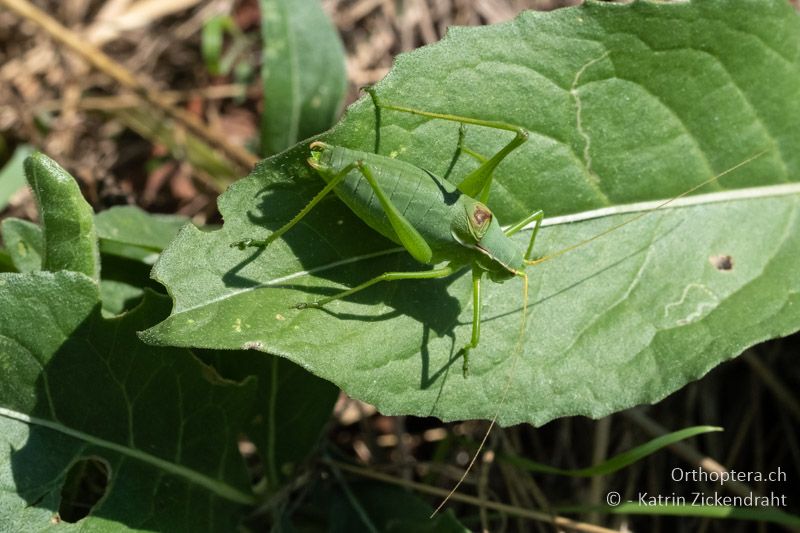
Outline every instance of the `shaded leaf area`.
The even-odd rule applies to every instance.
[[[582,414],[598,417],[639,403],[656,401],[756,342],[796,331],[800,326],[796,265],[800,258],[797,207],[800,102],[793,95],[800,81],[800,26],[789,4],[778,0],[756,4],[713,1],[672,4],[588,4],[550,13],[526,13],[509,24],[451,31],[445,41],[400,57],[394,70],[377,88],[382,101],[436,111],[521,124],[531,131],[531,138],[498,167],[490,207],[507,224],[540,207],[551,216],[676,195],[758,153],[767,152],[699,192],[745,191],[724,201],[703,195],[695,206],[661,210],[575,251],[530,269],[529,314],[524,338],[518,344],[522,304],[521,280],[485,285],[481,345],[471,354],[471,378],[461,378],[459,348],[470,338],[470,280],[461,273],[440,281],[385,283],[319,310],[295,310],[293,305],[340,291],[384,272],[424,268],[367,227],[334,197],[325,200],[298,225],[267,249],[236,250],[228,245],[243,238],[266,236],[294,216],[322,186],[305,164],[309,149],[303,144],[264,162],[220,199],[225,228],[212,234],[185,227],[155,265],[154,274],[176,300],[171,317],[144,334],[148,342],[214,348],[255,347],[290,359],[389,414],[431,415],[451,419],[499,416],[504,425],[524,421],[540,424],[559,416]],[[422,166],[455,182],[478,163],[457,154],[458,124],[383,110],[379,151]],[[536,244],[537,255],[551,254],[630,219],[627,214],[544,228]],[[324,140],[370,152],[375,144],[376,113],[368,100],[353,105],[344,120]],[[511,139],[510,134],[469,125],[465,145],[475,152],[489,156]],[[717,269],[717,256],[731,256],[732,269]],[[514,238],[524,248],[530,234],[522,232]],[[512,383],[505,402],[500,402],[509,379]]]
[[[263,45],[261,74],[264,93],[264,108],[261,127],[261,153],[271,155],[284,150],[301,140],[324,131],[333,125],[340,111],[346,88],[346,77],[344,49],[336,29],[323,10],[319,0],[260,0]]]
[[[120,232],[133,227],[133,222],[152,231],[158,229],[159,233],[151,238],[145,233],[139,239],[138,244],[131,244],[117,238],[100,239],[102,277],[99,283],[104,312],[110,315],[115,315],[132,308],[141,300],[145,287],[158,291],[164,290],[149,278],[150,267],[148,263],[152,263],[160,252],[159,243],[169,241],[177,230],[174,223],[161,224],[157,218],[152,221],[134,211],[135,216],[131,218],[118,216],[128,208],[119,208],[113,217],[104,217],[102,212],[95,217],[103,220],[102,233]],[[12,268],[7,270],[14,272],[37,272],[42,270],[42,257],[44,253],[44,239],[42,230],[38,225],[19,219],[9,218],[2,221],[2,236],[7,248]]]
[[[136,332],[167,312],[168,300],[150,293],[136,310],[113,320],[101,319],[96,285],[87,277],[73,272],[29,274],[0,274],[0,291],[5,304],[0,311],[0,363],[6,372],[0,386],[0,423],[6,454],[0,461],[0,507],[6,526],[14,530],[47,529],[58,507],[63,483],[72,463],[89,457],[105,464],[110,477],[108,493],[76,528],[93,527],[105,530],[176,531],[181,530],[232,531],[253,499],[243,461],[237,450],[237,437],[252,409],[256,380],[238,384],[220,378],[211,368],[203,366],[185,350],[147,347],[137,339]]]
[[[242,382],[251,376],[259,376],[255,403],[263,410],[261,415],[254,415],[247,433],[265,454],[266,472],[272,485],[276,486],[296,473],[319,439],[321,429],[328,419],[338,395],[337,387],[308,373],[286,359],[265,357],[260,353],[245,350],[232,355],[228,352],[205,351],[197,355],[212,365],[227,378]],[[103,274],[99,287],[104,313],[118,314],[135,306],[145,293],[144,287],[152,285],[156,288],[160,287],[148,278],[149,268],[137,262],[110,254],[102,256]],[[41,229],[33,223],[16,219],[3,220],[3,236],[14,252],[10,255],[20,272],[37,272],[41,270]],[[116,228],[130,228],[131,219],[122,215],[111,222],[109,218],[104,219],[105,228],[97,230],[101,234],[112,232],[119,236]],[[158,231],[153,238],[142,238],[128,250],[154,249],[153,244],[170,235],[165,231]],[[154,230],[158,228],[160,220],[151,221],[136,214],[133,221]],[[167,230],[171,222],[167,221],[162,230]],[[126,242],[118,237],[116,242]],[[186,220],[180,219],[181,226]]]
[[[18,219],[6,219],[1,226],[10,251],[6,255],[9,268],[27,273],[0,275],[0,365],[7,372],[0,386],[0,423],[8,436],[10,459],[0,463],[6,498],[0,497],[0,509],[24,526],[75,522],[92,513],[83,525],[111,529],[231,531],[256,502],[237,444],[244,434],[259,445],[249,472],[255,481],[266,475],[271,493],[298,473],[317,444],[339,390],[284,359],[269,360],[260,354],[236,351],[218,365],[236,382],[222,377],[210,366],[205,366],[186,350],[153,348],[142,344],[135,333],[167,316],[169,299],[147,290],[147,256],[157,255],[186,221],[180,217],[153,216],[134,208],[120,208],[96,215],[97,232],[108,246],[103,255],[103,278],[98,283],[75,271],[42,272],[45,241],[41,227]],[[77,233],[65,233],[63,222],[84,215],[84,204],[71,177],[41,154],[28,165],[44,165],[42,180],[56,180],[56,192],[69,192],[68,198],[43,194],[46,209],[59,202],[59,216],[45,220],[52,238],[66,235],[79,242],[96,241],[95,222],[83,221]],[[145,297],[134,310],[110,320],[102,318],[111,311],[121,312]],[[210,361],[217,357],[210,352],[201,354]],[[170,512],[179,507],[187,514]],[[87,250],[78,245],[76,255]]]
[[[8,205],[9,201],[14,194],[25,186],[25,174],[23,164],[26,157],[32,153],[33,149],[30,145],[23,144],[17,147],[9,160],[0,169],[0,212]]]
[[[295,515],[286,520],[298,529],[323,530],[333,533],[343,533],[356,531],[407,532],[463,532],[468,530],[456,520],[451,511],[446,511],[431,519],[433,508],[411,492],[398,487],[369,481],[346,481],[341,477],[338,483],[319,481],[312,487],[308,505],[299,509]]]
[[[158,292],[163,292],[163,288],[157,287],[148,279],[150,268],[146,265],[136,261],[128,260],[111,255],[102,255],[103,274],[99,284],[100,295],[104,313],[113,316],[134,308],[141,300],[145,293],[145,287]]]
[[[264,473],[270,487],[278,487],[300,471],[319,442],[322,435],[322,429],[329,419],[339,393],[338,387],[309,373],[290,361],[251,350],[234,352],[209,350],[200,350],[196,355],[219,371],[226,378],[240,381],[254,375],[258,377],[255,404],[258,408],[245,431],[260,452]]]
[[[189,221],[185,217],[173,215],[150,214],[134,206],[118,206],[99,213],[95,216],[95,223],[100,241],[100,248],[103,253],[140,261],[149,264],[154,263],[160,251],[164,249],[174,237],[180,228]]]
[[[41,227],[31,222],[14,218],[6,218],[0,224],[0,232],[13,265],[16,271],[23,273],[39,271],[42,267],[42,257],[44,245]]]
[[[14,265],[11,255],[4,249],[0,247],[0,272],[15,272],[17,271]]]
[[[98,235],[103,269],[100,290],[103,307],[111,314],[118,314],[133,307],[140,299],[145,287],[160,291],[161,287],[150,279],[150,267],[157,259],[160,253],[188,221],[185,217],[170,215],[150,214],[134,206],[120,206],[95,214],[95,225]]]

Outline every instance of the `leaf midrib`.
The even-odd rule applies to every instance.
[[[187,467],[170,462],[137,449],[124,446],[51,421],[27,415],[23,413],[6,408],[0,407],[0,416],[30,425],[39,426],[56,431],[90,444],[113,451],[151,465],[166,472],[185,479],[194,484],[204,487],[221,498],[241,504],[250,505],[255,503],[254,497],[218,480],[209,477]]]
[[[675,200],[668,206],[658,210],[662,211],[701,205],[776,197],[800,194],[800,182],[745,188],[695,195]],[[192,306],[174,310],[171,318],[266,287],[272,286],[334,268],[404,251],[401,246],[380,251],[348,258],[317,266],[311,269],[298,271],[232,292],[227,293]],[[661,199],[607,207],[544,219],[541,226],[553,226],[597,219],[616,215],[650,211],[656,213],[655,209],[670,199]],[[533,222],[522,230],[531,230],[534,226]]]

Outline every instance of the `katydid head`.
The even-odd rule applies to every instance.
[[[476,263],[478,267],[487,272],[490,279],[495,282],[502,282],[511,279],[524,269],[524,260],[522,252],[514,242],[506,236],[493,214],[484,204],[464,195],[461,202],[463,212],[454,217],[451,226],[451,232],[455,240],[465,246],[478,252]]]

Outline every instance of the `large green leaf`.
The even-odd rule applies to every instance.
[[[71,529],[113,531],[232,531],[254,500],[243,461],[236,448],[237,438],[253,405],[255,380],[239,384],[221,379],[212,369],[203,366],[185,350],[147,347],[138,340],[135,333],[168,311],[166,298],[150,294],[136,310],[108,321],[101,317],[96,283],[82,274],[71,272],[0,275],[0,366],[5,370],[0,385],[0,433],[5,455],[0,461],[0,514],[6,531],[47,530],[57,510],[68,468],[85,457],[102,461],[110,474],[107,492],[88,517]]]
[[[260,0],[263,42],[261,75],[264,92],[264,106],[261,129],[261,153],[271,155],[284,150],[301,140],[324,131],[333,124],[340,110],[346,87],[345,59],[343,46],[335,28],[324,12],[318,0]]]
[[[453,29],[442,43],[399,57],[394,71],[376,88],[383,101],[429,110],[521,124],[532,132],[529,140],[498,167],[490,207],[507,224],[540,207],[550,216],[574,214],[587,220],[569,224],[557,217],[542,231],[536,246],[539,255],[551,253],[611,228],[632,215],[601,216],[597,209],[674,196],[766,149],[766,153],[702,190],[691,205],[659,211],[572,252],[530,269],[529,317],[521,351],[516,352],[523,296],[520,280],[485,287],[481,345],[472,354],[472,377],[462,379],[457,352],[471,334],[470,278],[462,273],[441,281],[385,283],[321,310],[293,310],[293,305],[352,286],[382,272],[420,268],[411,258],[367,227],[334,198],[329,198],[269,249],[239,251],[228,246],[239,238],[264,236],[294,216],[322,186],[305,163],[309,148],[304,144],[264,162],[219,199],[226,226],[211,234],[185,227],[154,267],[154,276],[167,286],[176,303],[169,319],[144,333],[148,342],[219,348],[252,347],[286,357],[388,413],[432,414],[447,419],[499,416],[503,424],[525,421],[539,424],[558,416],[580,414],[599,416],[636,404],[656,401],[756,342],[800,329],[800,222],[798,218],[800,168],[800,25],[796,14],[784,0],[609,4],[595,2],[549,13],[526,13],[510,23],[477,29]],[[458,124],[383,111],[380,150],[444,175],[456,151]],[[322,137],[328,142],[368,151],[375,145],[375,112],[369,100],[360,100],[336,128]],[[465,144],[488,156],[510,139],[510,133],[469,126]],[[477,164],[462,156],[450,176],[455,180]],[[530,235],[522,231],[515,239],[523,247]]]

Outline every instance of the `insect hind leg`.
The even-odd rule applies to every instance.
[[[457,185],[459,190],[463,193],[484,202],[488,200],[493,173],[502,160],[527,140],[529,133],[526,129],[520,126],[500,121],[480,119],[465,116],[434,112],[382,102],[373,87],[365,87],[364,90],[369,94],[376,109],[376,151],[379,146],[380,140],[380,108],[402,112],[424,117],[480,126],[514,132],[515,136],[508,144],[474,170],[465,176]]]

